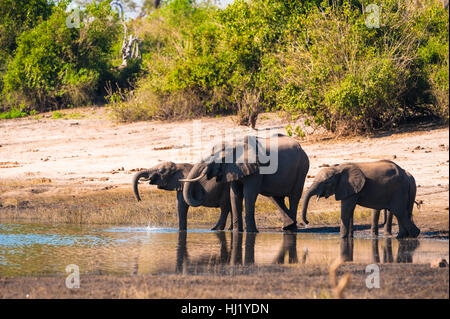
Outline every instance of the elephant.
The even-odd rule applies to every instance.
[[[195,183],[199,181],[210,180],[214,178],[217,182],[230,183],[230,196],[233,220],[233,230],[243,232],[242,210],[245,198],[245,216],[246,232],[258,232],[254,218],[255,204],[258,194],[269,197],[274,202],[283,217],[283,231],[297,231],[297,209],[303,190],[304,183],[309,169],[309,160],[307,155],[295,139],[280,134],[276,134],[266,138],[254,136],[246,136],[240,139],[235,139],[232,143],[225,145],[225,142],[212,148],[212,153],[194,165],[187,178],[183,180],[184,184],[183,195],[186,202],[192,206],[202,205],[206,198],[202,192],[195,192]],[[285,197],[289,197],[289,210],[285,204]]]
[[[144,179],[159,189],[177,192],[177,209],[179,220],[179,230],[187,230],[187,216],[189,205],[184,201],[183,194],[183,184],[178,181],[187,176],[194,165],[187,163],[182,163],[164,162],[149,169],[139,171],[134,175],[132,183],[135,196],[138,201],[141,201],[138,190],[138,183],[140,179]],[[211,230],[224,230],[228,215],[231,210],[229,194],[229,183],[218,183],[212,180],[197,183],[197,187],[201,187],[206,196],[201,206],[212,207],[220,207],[221,213],[217,223]]]
[[[340,235],[344,238],[353,235],[353,215],[356,204],[376,210],[387,209],[398,219],[399,231],[397,238],[411,237],[416,238],[421,232],[414,223],[412,219],[413,206],[415,202],[416,188],[414,177],[390,160],[382,160],[373,162],[353,163],[345,163],[325,168],[320,171],[306,192],[302,210],[303,224],[308,225],[306,217],[307,209],[310,198],[315,195],[319,198],[323,197],[327,198],[334,194],[337,201],[341,201],[341,218]]]
[[[379,239],[377,238],[371,240],[371,263],[409,263],[413,263],[413,256],[415,251],[420,245],[419,239],[398,239],[398,249],[396,258],[393,257],[393,249],[392,238],[384,238],[383,256],[380,259],[379,245]],[[340,239],[340,258],[343,262],[354,261],[354,239],[350,237]]]

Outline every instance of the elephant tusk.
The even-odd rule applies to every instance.
[[[317,195],[316,203],[317,202],[318,202],[320,198],[321,197]]]
[[[193,179],[179,179],[179,182],[194,182],[198,181],[206,175],[206,173],[204,173],[199,176]]]

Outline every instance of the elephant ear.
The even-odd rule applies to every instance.
[[[335,200],[342,200],[360,192],[363,187],[365,183],[366,179],[362,171],[355,165],[345,165],[342,169],[339,180],[337,184],[337,187],[335,195]]]
[[[245,136],[245,137],[239,140],[235,140],[232,150],[228,149],[229,154],[228,155],[233,158],[233,162],[229,164],[225,159],[221,165],[221,180],[228,182],[239,180],[245,177],[259,172],[260,163],[259,162],[258,151],[261,147],[256,137]]]
[[[221,178],[220,181],[225,182],[230,182],[238,180],[243,178],[243,177],[251,175],[257,173],[259,170],[259,165],[256,163],[223,163],[222,166]]]

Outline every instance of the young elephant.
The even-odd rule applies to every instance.
[[[193,165],[186,163],[176,164],[172,162],[164,162],[149,169],[140,171],[135,174],[133,178],[133,187],[134,193],[138,201],[141,201],[138,190],[138,183],[141,178],[153,185],[157,185],[157,188],[170,191],[177,191],[177,208],[179,219],[179,230],[187,230],[187,214],[189,206],[185,201],[183,197],[183,184],[178,180],[185,178],[189,173]],[[211,207],[220,207],[221,211],[220,217],[217,223],[211,230],[224,230],[228,214],[231,210],[229,194],[229,183],[218,183],[212,180],[207,181],[196,183],[197,191],[201,191],[205,193],[205,200],[202,206]]]
[[[353,215],[356,204],[376,210],[387,209],[397,218],[399,226],[398,238],[409,237],[417,237],[420,231],[412,221],[412,214],[416,193],[416,186],[413,176],[391,161],[381,159],[381,161],[361,163],[346,163],[323,169],[317,175],[313,183],[306,192],[302,213],[304,223],[308,224],[306,217],[307,208],[310,198],[314,195],[327,198],[334,194],[336,200],[341,201],[341,237],[353,237]]]

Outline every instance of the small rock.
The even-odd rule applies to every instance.
[[[396,159],[398,157],[395,155],[393,155],[393,159]]]
[[[448,261],[447,263],[446,259],[437,259],[433,261],[430,266],[432,267],[430,268],[443,268],[448,267]]]
[[[320,167],[318,168],[325,167],[330,167],[330,165],[328,164],[323,164],[318,166]]]

